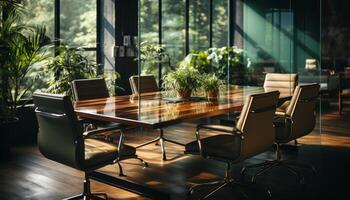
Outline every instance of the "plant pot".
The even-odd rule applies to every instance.
[[[17,126],[15,127],[14,134],[12,140],[12,144],[18,146],[18,145],[29,144],[35,144],[37,139],[38,128],[38,124],[35,113],[34,105],[32,104],[26,104],[26,105],[18,107],[17,106],[16,112],[16,116],[17,116],[19,120]]]
[[[12,140],[14,133],[15,128],[18,124],[19,119],[15,117],[11,117],[9,118],[0,118],[0,128],[1,132],[0,149],[0,160],[8,160],[10,157],[11,153],[10,148],[11,148]]]
[[[190,99],[192,91],[190,90],[183,90],[181,91],[177,91],[177,97],[181,99]]]
[[[211,91],[207,91],[207,95],[208,101],[217,101],[218,100],[219,92],[218,90],[209,90]]]

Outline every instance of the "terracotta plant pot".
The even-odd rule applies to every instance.
[[[191,96],[192,91],[190,90],[185,90],[181,91],[177,91],[177,97],[183,99],[189,99]]]
[[[218,100],[219,92],[218,90],[209,90],[211,91],[207,91],[208,102],[209,101],[217,101]]]

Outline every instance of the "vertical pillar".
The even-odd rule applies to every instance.
[[[131,36],[131,39],[138,35],[138,0],[103,0],[101,6],[102,11],[101,18],[101,62],[103,66],[104,70],[113,70],[117,71],[121,75],[120,79],[118,79],[116,84],[124,89],[124,91],[117,91],[118,95],[130,94],[131,92],[130,86],[128,80],[130,76],[138,74],[138,66],[134,56],[119,55],[119,54],[113,50],[119,51],[115,46],[123,46],[123,40],[125,35]]]

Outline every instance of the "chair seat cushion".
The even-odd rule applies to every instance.
[[[201,125],[201,129],[208,129],[218,131],[228,132],[230,133],[234,133],[238,130],[236,128],[232,126],[216,125]]]
[[[204,156],[208,156],[215,157],[223,159],[234,160],[238,158],[241,152],[241,141],[240,137],[233,135],[227,135],[221,134],[223,135],[217,135],[209,137],[202,139],[201,140]],[[195,154],[199,154],[199,149],[197,140],[196,140],[185,145],[185,151],[186,153]]]
[[[117,146],[111,143],[105,142],[100,140],[87,138],[89,139],[84,139],[85,147],[85,161],[84,163],[86,168],[88,168],[96,166],[102,163],[110,162],[116,159],[119,155]],[[132,147],[127,145],[123,145],[123,147],[122,152],[120,156],[130,155],[134,155],[136,151],[136,149]]]

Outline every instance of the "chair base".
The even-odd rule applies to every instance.
[[[312,166],[307,164],[289,161],[287,160],[274,160],[272,161],[266,161],[262,163],[247,166],[242,169],[241,174],[243,178],[246,171],[246,170],[254,168],[261,168],[256,174],[251,177],[251,181],[252,183],[256,182],[256,178],[261,175],[267,172],[275,167],[282,167],[286,168],[289,172],[296,176],[300,184],[305,184],[305,177],[299,172],[292,167],[295,167],[309,169],[313,172],[314,175],[316,175],[316,169]]]
[[[63,199],[66,200],[73,200],[77,199],[90,200],[107,200],[108,198],[107,194],[103,193],[91,193],[90,186],[90,180],[87,172],[85,172],[85,175],[83,187],[83,193],[79,195],[74,196]],[[103,196],[105,198],[103,198],[99,196]]]
[[[201,198],[199,198],[204,200],[207,199],[225,187],[237,187],[242,188],[240,187],[244,187],[248,186],[243,184],[239,182],[238,182],[233,179],[225,179],[222,181],[218,181],[201,184],[196,185],[191,187],[186,195],[189,196],[196,190],[201,188],[208,187],[216,185],[218,186],[213,189],[207,194],[203,197]],[[249,199],[247,194],[246,194],[241,190],[239,190],[241,193],[245,198],[245,199]]]
[[[102,193],[95,193],[91,194],[88,194],[90,195],[84,194],[82,194],[74,196],[67,198],[63,199],[66,200],[76,200],[80,199],[87,200],[108,200],[108,198],[106,194]],[[98,196],[102,196],[105,198],[100,197]]]
[[[158,144],[158,142],[160,143],[162,151],[162,160],[167,160],[166,155],[165,146],[164,142],[167,142],[182,146],[184,146],[186,145],[181,143],[165,138],[164,139],[163,129],[160,129],[160,133],[158,137],[152,140],[139,145],[134,148],[140,148],[147,145],[154,143]]]
[[[224,180],[220,181],[216,181],[202,184],[195,185],[190,188],[187,194],[187,197],[191,195],[196,190],[200,188],[203,188],[218,185],[207,194],[203,197],[201,198],[199,198],[204,200],[207,199],[225,187],[229,186],[230,187],[237,187],[241,188],[251,186],[248,184],[244,184],[240,182],[236,181],[231,177],[232,172],[232,168],[231,163],[227,163],[226,171],[225,172],[225,176]],[[247,194],[242,190],[239,190],[241,193],[245,198],[245,199],[249,199]],[[266,191],[266,192],[269,198],[271,197],[271,194],[269,190]]]
[[[140,161],[143,165],[144,166],[143,169],[147,167],[148,167],[148,163],[142,159],[140,158],[136,155],[135,156],[131,156],[126,158],[122,157],[121,159],[114,161],[117,163],[119,170],[119,176],[127,176],[124,173],[122,166],[120,162],[127,159],[136,159]]]

